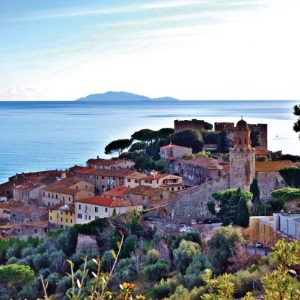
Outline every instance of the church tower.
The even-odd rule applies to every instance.
[[[244,189],[248,191],[250,190],[250,184],[252,183],[255,173],[255,149],[251,147],[251,142],[250,135],[251,131],[246,121],[242,119],[237,123],[234,133],[234,148],[230,148],[230,188],[239,188]]]

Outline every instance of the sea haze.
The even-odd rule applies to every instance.
[[[0,102],[0,140],[0,183],[7,181],[8,177],[16,173],[55,169],[65,169],[75,165],[85,165],[86,160],[97,156],[107,157],[104,153],[104,147],[114,139],[129,138],[135,131],[145,128],[156,130],[165,127],[173,127],[175,119],[183,120],[202,119],[210,123],[219,122],[236,122],[242,117],[249,123],[268,123],[268,140],[269,150],[275,151],[281,150],[286,154],[299,154],[300,142],[297,135],[293,130],[293,124],[297,118],[293,114],[293,106],[299,103],[292,101],[201,101],[157,102],[97,102],[75,101],[69,102],[34,101],[30,102]]]

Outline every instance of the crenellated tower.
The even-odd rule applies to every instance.
[[[239,188],[244,189],[248,191],[250,190],[250,185],[252,182],[255,175],[255,149],[251,147],[251,142],[250,135],[251,131],[247,122],[242,119],[237,123],[234,133],[234,148],[230,148],[230,188]]]

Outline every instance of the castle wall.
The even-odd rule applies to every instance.
[[[279,173],[280,172],[257,172],[256,175],[258,186],[260,193],[260,201],[265,202],[271,199],[272,199],[271,194],[271,192],[277,189],[284,187],[285,185],[284,181]]]
[[[171,202],[169,208],[171,220],[178,223],[190,221],[192,219],[198,220],[202,220],[212,215],[208,212],[207,204],[209,201],[213,201],[212,194],[216,192],[221,190],[225,190],[229,188],[229,175],[225,175],[214,180],[209,181],[201,185],[190,188],[180,192],[177,192]]]
[[[230,188],[239,188],[244,189],[250,191],[250,184],[252,183],[255,173],[255,148],[235,148],[230,150]]]
[[[217,131],[233,131],[235,127],[234,128],[234,123],[228,122],[215,122],[214,125],[214,130]]]

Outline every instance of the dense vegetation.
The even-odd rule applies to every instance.
[[[201,238],[201,233],[197,231],[178,234],[165,233],[162,224],[158,222],[155,229],[136,212],[107,219],[101,219],[82,226],[76,226],[51,235],[42,240],[30,238],[26,241],[14,240],[0,241],[0,251],[2,267],[0,267],[0,299],[32,299],[44,298],[45,288],[48,296],[52,295],[54,299],[87,299],[92,287],[95,287],[95,277],[106,276],[114,269],[106,288],[113,299],[120,293],[119,286],[124,282],[130,282],[136,284],[136,293],[144,295],[148,299],[202,299],[216,299],[207,296],[210,291],[217,293],[218,287],[224,278],[234,285],[231,296],[240,297],[253,290],[253,281],[255,281],[255,293],[262,293],[264,277],[278,266],[271,257],[261,258],[259,254],[248,253],[245,249],[247,235],[243,230],[233,227],[219,227],[208,242]],[[83,234],[95,233],[98,246],[97,251],[87,251],[76,253],[76,245],[79,232]],[[80,291],[81,298],[67,297],[67,295],[76,295]],[[125,285],[122,294],[130,287],[132,292],[134,286]],[[76,283],[77,278],[81,283],[81,276],[85,276],[79,288]],[[102,272],[97,271],[96,261]],[[212,281],[213,276],[221,276],[215,278],[216,282]],[[119,250],[116,266],[116,254]],[[6,276],[7,272],[14,275]]]

